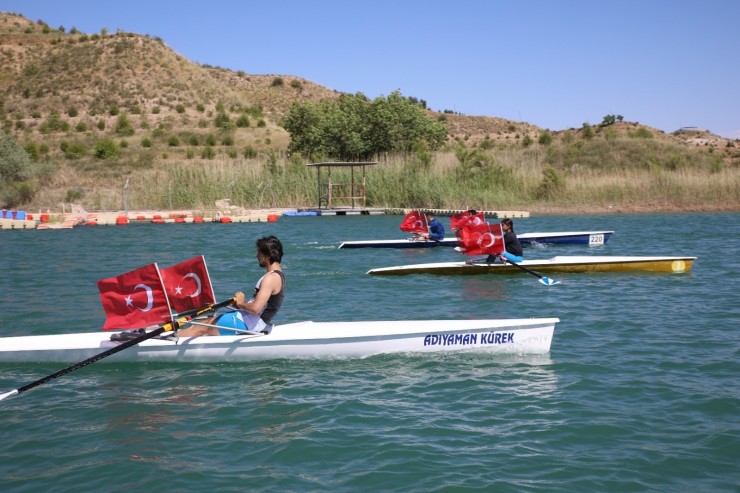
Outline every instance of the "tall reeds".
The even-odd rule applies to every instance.
[[[490,149],[455,147],[426,156],[411,154],[387,156],[378,163],[365,169],[367,208],[423,208],[501,210],[527,210],[535,212],[597,212],[614,210],[740,210],[740,170],[710,152],[688,151],[681,146],[624,138],[528,146],[494,146]],[[317,206],[319,190],[316,169],[305,165],[307,161],[275,153],[261,153],[251,158],[168,161],[134,173],[128,195],[128,207],[144,209],[168,208],[213,209],[216,201],[228,199],[232,205],[247,208],[288,208]],[[352,182],[352,174],[348,168],[333,168],[330,177],[334,184]],[[362,170],[354,169],[354,184],[362,184]],[[335,198],[333,206],[351,205],[351,201]],[[117,203],[118,199],[108,199],[105,204]]]

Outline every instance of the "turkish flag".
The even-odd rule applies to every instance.
[[[413,233],[428,233],[428,228],[427,223],[425,215],[416,210],[414,210],[406,215],[401,224],[399,228],[403,231]]]
[[[458,234],[458,247],[467,255],[497,255],[504,252],[504,245],[502,229],[500,224],[496,224],[492,225],[485,222],[478,224],[469,221],[463,225]]]
[[[474,225],[485,223],[485,218],[483,212],[478,212],[475,214],[474,215],[467,211],[452,215],[450,218],[450,227],[453,231],[461,229],[463,225],[470,222]]]
[[[173,310],[181,312],[193,309],[198,309],[215,302],[215,297],[204,257],[201,255],[166,268],[160,270],[165,290]]]
[[[103,330],[140,328],[165,323],[171,319],[171,311],[157,264],[154,263],[112,278],[102,279],[97,282],[103,307],[106,314],[106,319]]]

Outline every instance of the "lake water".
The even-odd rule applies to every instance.
[[[164,267],[204,253],[219,301],[239,289],[249,292],[261,272],[254,259],[254,239],[275,233],[284,242],[288,296],[275,322],[416,319],[559,317],[550,355],[535,357],[469,354],[380,356],[359,360],[319,361],[272,360],[245,364],[135,364],[99,362],[0,403],[0,475],[3,492],[138,491],[442,491],[551,492],[740,491],[740,213],[693,213],[535,217],[514,220],[517,232],[615,230],[605,247],[563,246],[525,249],[528,259],[562,255],[655,255],[698,256],[691,274],[547,274],[560,284],[545,287],[532,275],[430,276],[375,277],[364,273],[375,267],[463,259],[454,249],[400,250],[338,250],[341,241],[402,238],[399,216],[283,217],[276,223],[99,226],[54,231],[18,230],[0,232],[0,330],[3,336],[98,330],[104,320],[95,282],[155,261]],[[10,391],[60,369],[62,365],[0,365],[0,392]]]

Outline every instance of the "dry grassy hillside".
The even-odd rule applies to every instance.
[[[15,135],[35,161],[53,170],[35,191],[46,200],[73,201],[77,190],[104,195],[116,194],[129,177],[145,182],[147,173],[176,163],[199,162],[263,166],[269,160],[284,159],[290,136],[279,124],[293,103],[338,98],[338,92],[292,75],[257,75],[194,63],[172,50],[158,37],[121,32],[84,33],[52,27],[11,13],[0,13],[0,128]],[[698,129],[683,129],[670,134],[633,122],[617,121],[605,126],[598,122],[575,129],[546,130],[528,123],[487,116],[469,116],[429,110],[430,116],[445,122],[449,130],[449,142],[499,152],[513,151],[523,153],[510,163],[515,167],[531,164],[532,158],[524,152],[530,145],[548,147],[548,164],[553,157],[571,163],[570,153],[585,152],[578,144],[591,139],[609,144],[621,140],[631,154],[639,153],[646,141],[678,147],[688,155],[710,153],[724,163],[711,166],[737,169],[740,165],[740,144]],[[115,156],[99,156],[100,144],[106,141],[117,148]],[[442,152],[446,159],[456,159],[449,147]],[[600,161],[604,155],[592,151],[591,161]]]
[[[0,17],[0,99],[6,127],[10,124],[22,139],[32,138],[46,118],[55,112],[74,129],[82,122],[80,134],[95,134],[100,120],[104,120],[106,129],[110,129],[120,112],[125,112],[132,122],[136,138],[159,127],[170,133],[194,132],[204,134],[211,130],[210,125],[220,103],[233,116],[244,110],[260,108],[264,126],[257,128],[259,118],[250,120],[250,127],[237,129],[235,145],[252,145],[259,149],[285,147],[288,137],[278,124],[292,103],[338,97],[337,92],[299,77],[287,75],[255,75],[193,63],[170,49],[159,38],[129,33],[93,33],[65,32],[11,13],[2,13]],[[473,145],[485,139],[513,143],[528,136],[535,140],[545,130],[527,123],[491,117],[434,113],[436,117],[444,119],[450,129],[450,138]],[[706,132],[698,136],[696,131],[667,133],[648,127],[653,136],[695,146],[728,147],[728,141]],[[178,149],[166,149],[170,158],[178,155]],[[45,139],[55,143],[59,135],[48,135]],[[553,131],[555,138],[569,130]],[[614,131],[630,131],[626,124]],[[155,139],[153,149],[160,149]]]
[[[107,130],[123,111],[132,122],[136,134],[144,134],[160,126],[173,133],[188,131],[206,133],[219,103],[232,114],[244,109],[253,109],[252,114],[261,114],[266,127],[258,131],[255,118],[249,125],[255,127],[240,133],[256,133],[255,140],[263,139],[271,132],[284,133],[276,124],[293,102],[336,97],[335,92],[301,78],[288,76],[252,75],[196,64],[175,53],[160,40],[146,36],[125,33],[88,35],[65,33],[11,14],[1,14],[0,19],[0,90],[3,112],[12,122],[13,129],[26,138],[31,138],[48,116],[56,113],[74,129],[81,121],[87,128],[77,136],[82,138],[88,129],[94,133],[100,120],[104,120]],[[49,135],[52,142],[57,135]]]

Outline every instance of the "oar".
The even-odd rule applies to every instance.
[[[558,281],[541,275],[523,266],[504,257],[503,257],[505,261],[539,278],[539,282],[545,285],[551,286],[558,283]]]
[[[226,306],[233,303],[234,299],[233,298],[205,307],[184,312],[177,315],[177,320],[168,322],[149,332],[141,336],[123,343],[96,355],[67,367],[54,373],[11,391],[0,395],[0,400],[19,394],[93,363],[138,344],[146,340],[157,336],[165,332],[176,330],[180,324],[186,322],[190,319]]]

